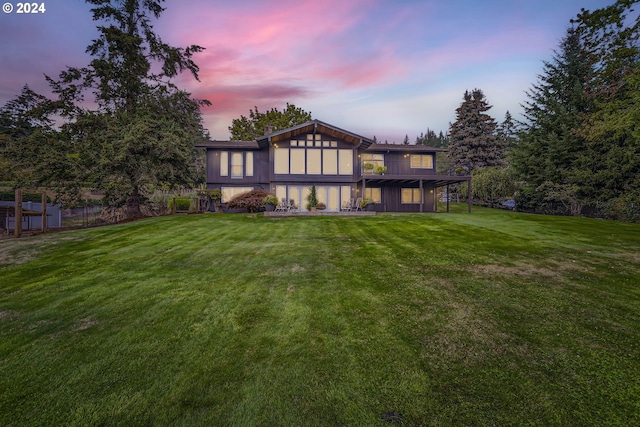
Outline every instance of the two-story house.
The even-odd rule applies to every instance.
[[[374,144],[372,140],[318,120],[311,121],[280,131],[266,134],[254,141],[211,141],[197,145],[207,149],[206,162],[207,188],[221,190],[223,204],[235,195],[255,189],[262,189],[275,194],[280,199],[292,200],[302,210],[312,185],[316,186],[319,201],[325,203],[328,211],[340,211],[342,206],[354,199],[370,199],[374,201],[374,210],[381,212],[430,212],[437,209],[437,189],[455,183],[470,183],[470,177],[441,175],[436,174],[436,153],[442,149],[420,145]]]

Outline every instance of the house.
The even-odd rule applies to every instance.
[[[436,170],[436,153],[442,149],[420,145],[374,144],[372,140],[318,120],[313,120],[303,124],[264,135],[253,141],[210,141],[196,145],[206,149],[206,179],[208,188],[222,190],[222,203],[226,202],[236,195],[255,189],[262,189],[275,194],[279,199],[292,200],[302,210],[312,185],[316,186],[319,201],[325,203],[328,211],[340,211],[342,206],[353,200],[368,198],[374,201],[374,210],[380,212],[431,212],[437,209],[437,189],[456,183],[470,183],[470,176],[437,175]]]

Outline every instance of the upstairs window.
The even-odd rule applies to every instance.
[[[224,151],[223,150],[220,154],[220,176],[228,176],[229,172],[228,171],[228,164],[229,160],[228,152]]]
[[[234,152],[231,156],[231,178],[243,178],[243,153]]]
[[[411,155],[411,168],[418,168],[433,169],[433,155]]]

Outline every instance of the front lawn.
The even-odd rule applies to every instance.
[[[640,225],[589,219],[538,216],[476,208],[473,212],[355,217],[264,218],[260,215],[207,214],[156,218],[112,226],[0,242],[0,426],[72,425],[333,426],[517,425],[562,426],[640,425]]]

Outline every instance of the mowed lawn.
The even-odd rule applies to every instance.
[[[0,242],[0,426],[98,425],[255,426],[513,425],[566,426],[640,425],[640,225],[588,219],[538,216],[476,208],[472,212],[356,217],[265,218],[260,215],[190,215],[156,218],[112,226]]]

